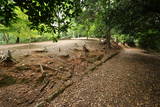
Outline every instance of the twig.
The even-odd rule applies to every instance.
[[[43,74],[44,72],[42,65],[40,63],[40,69]]]

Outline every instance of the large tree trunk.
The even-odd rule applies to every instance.
[[[106,38],[105,43],[106,41],[106,47],[107,49],[111,49],[111,29],[110,24],[109,22],[108,28],[106,29],[108,29],[106,33]]]
[[[108,29],[106,37],[106,47],[107,49],[111,49],[111,22],[110,21],[111,17],[107,17],[109,18]],[[108,0],[108,9],[112,8],[111,7],[111,0]]]
[[[107,49],[111,49],[111,40],[110,42],[111,38],[111,33],[109,32],[106,36],[106,47]]]

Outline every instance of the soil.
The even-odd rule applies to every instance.
[[[130,49],[125,49],[123,50],[117,55],[115,57],[104,63],[100,66],[94,72],[87,74],[89,75],[84,76],[82,80],[74,84],[70,87],[67,89],[59,96],[49,104],[49,107],[159,107],[160,105],[160,57],[156,55],[150,54],[143,50],[138,49],[134,49],[128,48]]]
[[[49,42],[45,42],[26,44],[4,45],[0,46],[0,50],[2,55],[8,50],[12,51],[11,52],[13,57],[17,62],[16,64],[0,64],[0,107],[21,107],[48,106],[48,104],[62,93],[66,89],[71,86],[78,81],[82,79],[83,76],[88,74],[92,67],[96,67],[98,63],[100,63],[104,56],[110,56],[112,53],[119,52],[119,50],[115,49],[108,51],[107,55],[105,55],[106,51],[102,48],[105,46],[99,44],[98,40],[63,40],[56,43]],[[89,51],[85,52],[84,48],[84,44]]]
[[[8,49],[12,51],[12,55],[17,61],[17,63],[6,66],[2,64],[0,66],[0,107],[120,107],[132,107],[141,106],[156,107],[160,106],[160,59],[159,55],[150,53],[140,49],[129,48],[121,50],[118,45],[114,43],[112,44],[113,50],[104,50],[104,45],[100,44],[97,40],[63,40],[56,43],[49,42],[31,43],[33,44],[6,45],[0,46],[1,53],[7,51]],[[84,47],[84,43],[88,51],[85,52]]]

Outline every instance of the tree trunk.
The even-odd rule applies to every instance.
[[[107,49],[111,49],[111,40],[110,42],[111,38],[111,22],[110,21],[111,17],[107,17],[109,18],[108,29],[106,37],[106,47]],[[111,0],[108,0],[108,8],[110,11],[111,5]]]
[[[17,36],[16,43],[20,43],[20,38],[18,37]]]
[[[60,16],[59,7],[58,9],[58,15],[56,15],[58,19],[58,40],[60,38],[61,28],[61,23]]]
[[[111,38],[111,34],[110,31],[109,31],[106,36],[106,47],[107,49],[111,49],[111,40],[110,42]]]
[[[6,41],[6,44],[10,43],[9,42],[9,37],[8,33],[3,32],[3,40]]]
[[[90,30],[89,26],[90,27],[88,23],[87,25],[87,41],[89,38],[89,28]]]
[[[6,41],[7,45],[9,42],[9,35],[10,34],[6,33],[6,39],[7,37]]]
[[[60,31],[61,33],[60,28],[60,20],[58,20],[58,38],[60,38]]]
[[[89,38],[88,33],[87,35],[87,41]]]

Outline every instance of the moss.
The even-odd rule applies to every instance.
[[[0,76],[1,80],[0,78],[0,87],[8,86],[16,83],[16,78],[15,80],[12,76],[8,76],[8,75],[3,74],[1,75]]]
[[[26,84],[30,82],[30,80],[28,79],[22,78],[24,79],[22,79],[16,82],[19,84],[24,84],[22,83]]]
[[[27,66],[19,66],[15,68],[20,71],[25,70],[30,70],[31,68]]]

